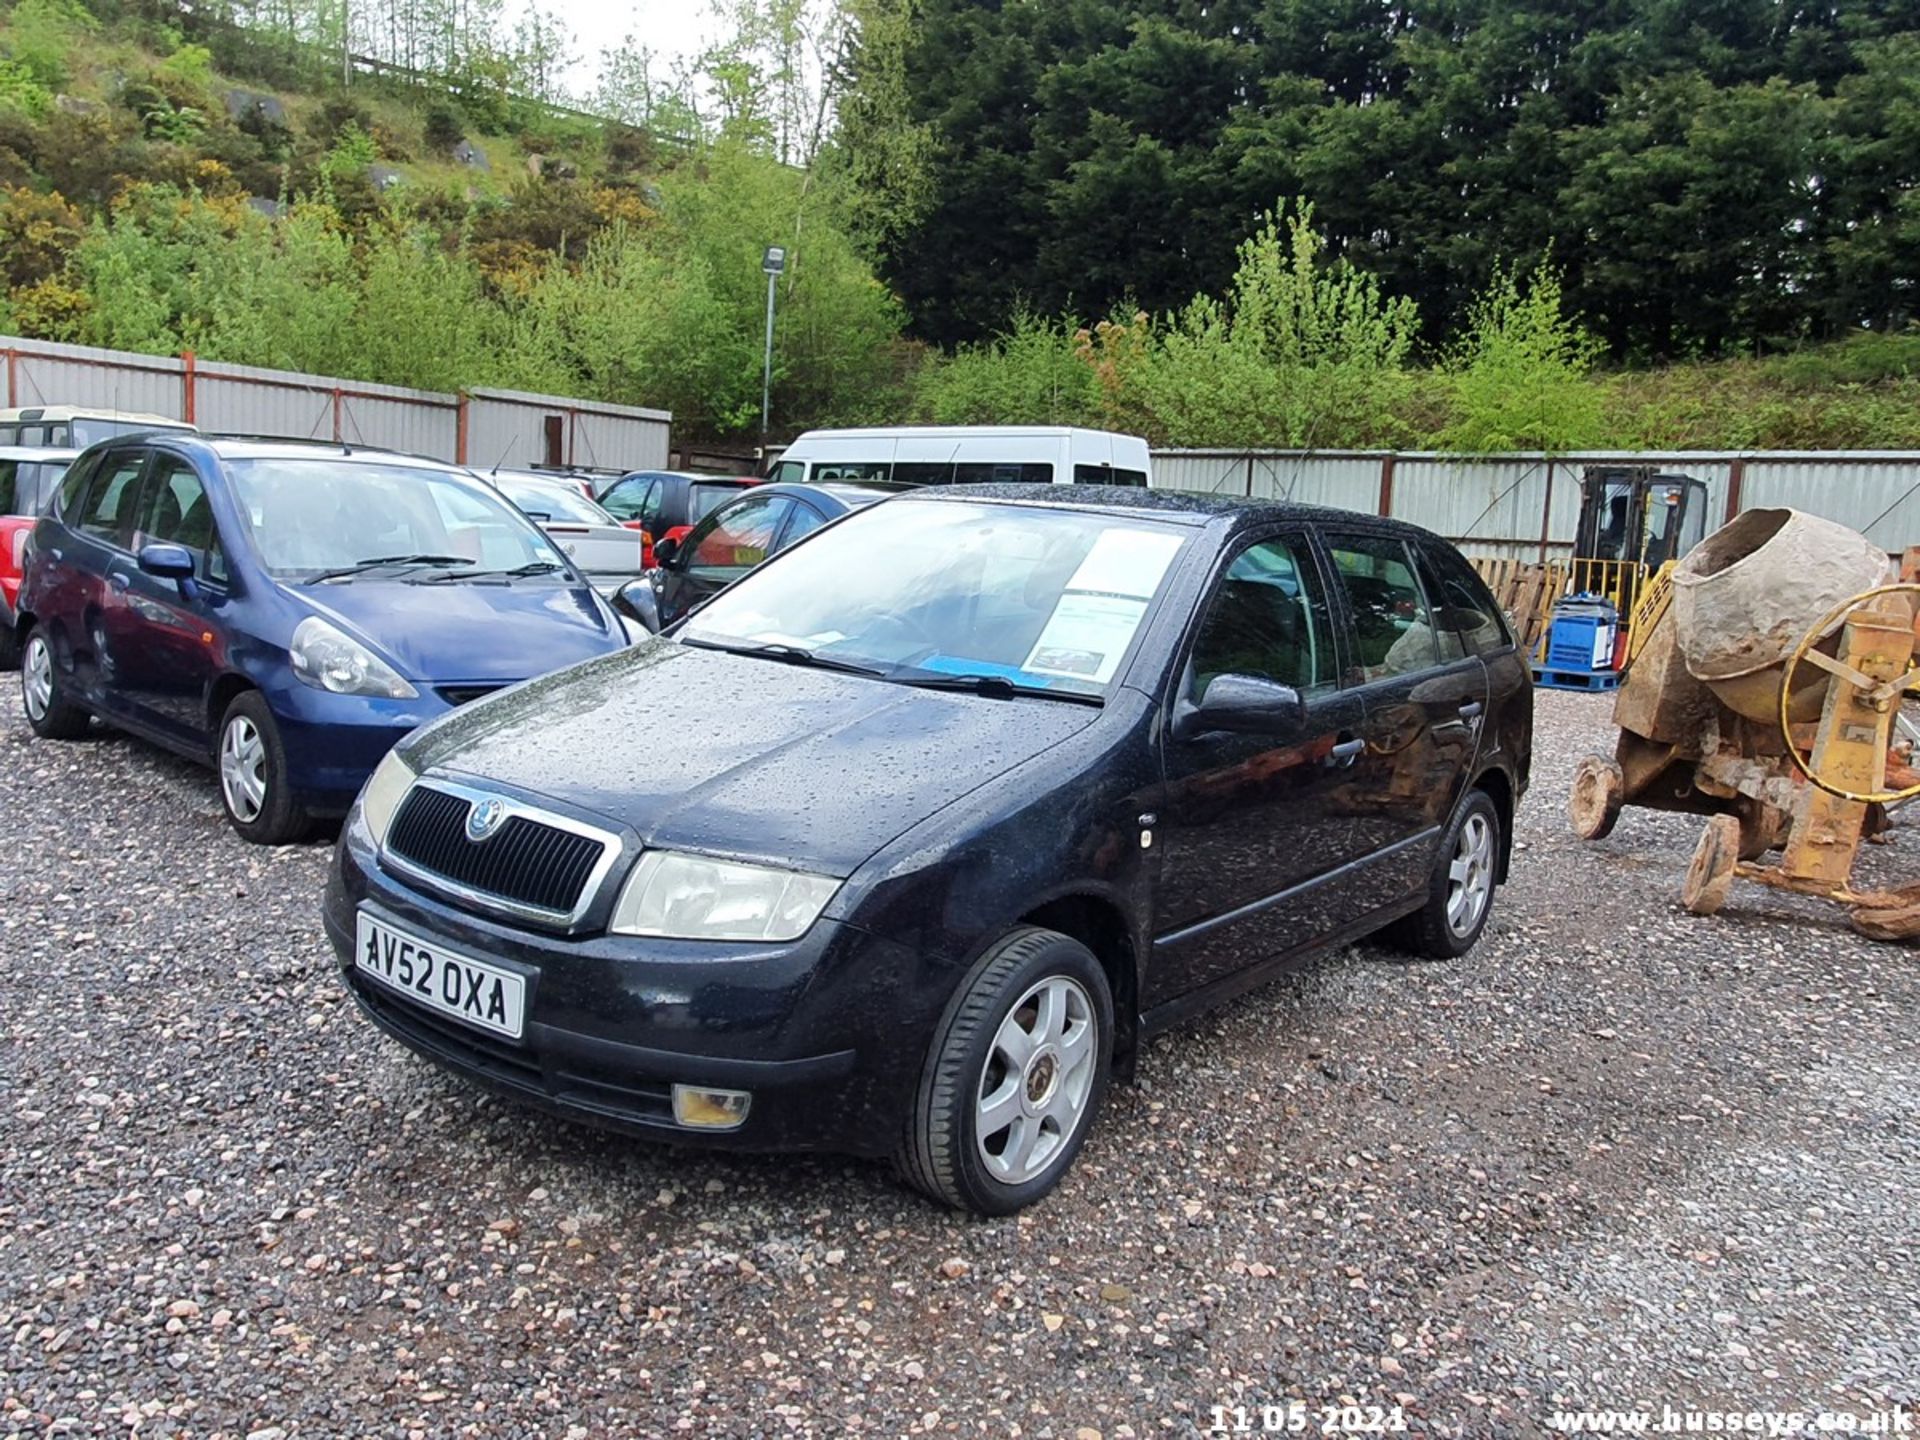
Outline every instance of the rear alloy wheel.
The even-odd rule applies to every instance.
[[[1100,1107],[1111,1063],[1113,1016],[1108,979],[1091,953],[1078,942],[1056,932],[1031,928],[1014,931],[991,948],[959,990],[934,1037],[897,1167],[907,1180],[935,1199],[985,1215],[1010,1215],[1050,1193],[1071,1165]]]
[[[88,730],[89,716],[85,709],[70,702],[64,697],[64,687],[53,647],[43,632],[37,629],[30,632],[22,651],[21,664],[23,708],[31,728],[42,738],[63,740],[80,738]]]
[[[233,828],[242,838],[257,844],[281,845],[303,838],[311,823],[306,810],[295,801],[286,778],[285,761],[277,727],[262,695],[250,690],[236,697],[227,708],[219,734],[216,762],[223,803]]]
[[[1498,880],[1502,845],[1500,813],[1489,795],[1481,789],[1470,790],[1443,842],[1423,908],[1395,923],[1385,934],[1389,940],[1412,953],[1432,959],[1457,958],[1475,945],[1490,913]]]

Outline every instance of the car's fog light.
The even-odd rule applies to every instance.
[[[690,1127],[708,1129],[733,1129],[745,1122],[752,1098],[749,1092],[698,1087],[676,1084],[671,1092],[676,1123]]]

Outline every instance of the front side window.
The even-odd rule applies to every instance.
[[[1101,697],[1118,674],[1190,532],[1151,520],[1033,506],[918,499],[869,506],[749,574],[697,613],[680,636],[685,642],[746,648],[778,643],[864,666],[897,683],[936,683],[957,676],[1072,696]]]
[[[520,570],[566,578],[564,565],[542,532],[492,488],[449,471],[329,456],[245,459],[228,462],[235,498],[264,566],[276,578],[299,581],[336,571],[366,568],[378,562],[402,563],[417,555],[450,572],[473,574]]]
[[[1195,646],[1190,671],[1188,698],[1199,704],[1212,680],[1223,674],[1246,675],[1293,687],[1304,694],[1336,686],[1338,680],[1326,594],[1310,551],[1301,540],[1274,539],[1250,546],[1234,558],[1209,602]]]
[[[685,568],[689,574],[706,580],[729,581],[761,564],[773,550],[774,542],[794,502],[778,496],[749,498],[718,510],[700,522],[687,537],[688,560]]]
[[[109,456],[91,488],[78,528],[84,533],[125,549],[131,536],[139,488],[138,482],[145,460],[144,452],[133,451]]]
[[[56,515],[67,524],[77,527],[89,477],[98,471],[102,462],[101,457],[96,456],[75,461],[67,470],[61,481],[54,510]]]
[[[1363,536],[1332,538],[1329,543],[1335,569],[1347,597],[1356,645],[1352,683],[1363,684],[1374,680],[1432,668],[1440,662],[1432,621],[1405,544],[1394,538]]]
[[[789,482],[803,482],[806,478],[806,466],[804,461],[792,460],[783,460],[776,464],[770,473],[769,479],[774,483]]]
[[[208,557],[215,540],[213,515],[203,484],[190,463],[182,458],[164,455],[158,456],[139,528],[147,541],[179,544],[196,553],[203,573],[209,572]]]

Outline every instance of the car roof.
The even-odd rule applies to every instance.
[[[1203,492],[1077,483],[1067,484],[1030,484],[1012,483],[909,487],[902,503],[938,502],[943,499],[1145,516],[1155,519],[1200,527],[1223,517],[1236,524],[1297,522],[1358,527],[1412,536],[1431,533],[1407,522],[1358,512],[1277,499],[1223,495]]]
[[[453,462],[372,446],[344,442],[278,437],[197,434],[193,432],[149,432],[146,436],[130,435],[99,442],[103,445],[123,444],[145,438],[188,449],[202,449],[223,460],[284,459],[335,459],[461,474],[472,478],[472,473]]]
[[[831,481],[827,482],[776,482],[753,487],[753,497],[784,494],[799,497],[816,497],[824,495],[848,508],[859,508],[893,496],[924,488],[906,483],[884,482]]]
[[[0,409],[0,423],[66,422],[77,418],[104,419],[122,422],[133,421],[163,428],[193,431],[195,427],[189,422],[152,413],[119,410],[109,407],[85,406],[32,406]]]

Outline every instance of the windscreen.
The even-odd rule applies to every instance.
[[[1187,536],[1182,529],[1128,516],[944,500],[889,503],[858,512],[755,570],[696,613],[682,636],[697,643],[798,646],[818,655],[871,665],[892,679],[931,675],[1000,677],[1019,685],[1096,696],[1104,694],[1140,631]]]
[[[230,461],[235,496],[249,523],[252,539],[267,570],[279,578],[299,578],[367,564],[382,557],[437,556],[475,569],[501,571],[552,565],[565,579],[565,568],[544,535],[519,511],[485,485],[450,472],[367,461],[297,457]]]
[[[609,526],[619,523],[600,506],[580,493],[560,486],[501,481],[500,489],[515,505],[532,518],[543,521]]]
[[[112,419],[100,417],[75,417],[70,424],[71,439],[69,443],[75,448],[83,449],[100,441],[125,435],[165,431],[184,431],[193,427],[127,419]]]

